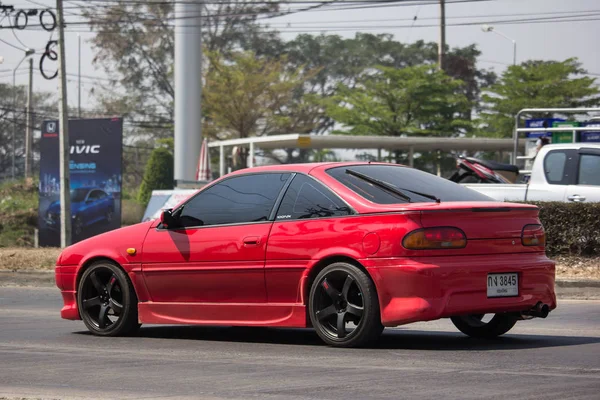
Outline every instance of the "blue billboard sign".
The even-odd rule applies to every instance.
[[[525,128],[551,128],[555,122],[562,122],[566,121],[565,119],[555,118],[539,118],[535,119],[529,119],[525,121]],[[551,136],[551,132],[526,132],[526,136],[530,138],[538,138],[540,137]]]
[[[121,186],[123,121],[120,117],[119,118],[69,120],[69,143],[70,153],[69,157],[72,236],[72,243],[121,227]],[[43,121],[42,126],[42,134],[40,144],[40,172],[38,221],[40,246],[60,246],[60,205],[59,154],[58,121]]]
[[[600,142],[600,121],[591,121],[583,123],[583,126],[593,128],[597,128],[597,130],[593,131],[583,131],[581,132],[580,141],[583,142]]]

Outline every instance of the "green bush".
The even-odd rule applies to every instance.
[[[600,203],[573,203],[551,202],[528,202],[540,208],[539,216],[546,232],[547,242],[546,247],[549,255],[600,256]]]
[[[0,247],[25,246],[29,246],[33,244],[33,234],[38,221],[38,189],[35,182],[16,181],[12,181],[0,185]]]
[[[173,189],[174,171],[174,161],[172,153],[165,148],[156,148],[152,153],[146,167],[144,177],[138,193],[138,201],[145,206],[149,201],[153,190],[169,189]]]

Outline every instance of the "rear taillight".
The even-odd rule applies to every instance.
[[[545,231],[542,225],[536,224],[531,224],[529,225],[525,225],[522,231],[521,239],[523,246],[545,246]]]
[[[467,240],[463,231],[457,228],[447,227],[440,227],[436,228],[429,228],[419,229],[411,232],[404,237],[402,244],[407,249],[415,250],[436,249],[445,249],[462,248],[466,246]]]

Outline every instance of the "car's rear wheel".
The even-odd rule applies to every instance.
[[[102,336],[116,336],[130,334],[138,328],[137,297],[133,288],[125,273],[118,266],[106,261],[101,261],[94,264],[84,271],[78,286],[78,306],[81,317],[86,326],[92,333]]]
[[[469,315],[451,317],[451,320],[456,327],[463,333],[469,336],[479,338],[495,338],[508,332],[516,324],[517,320],[514,316],[507,314],[495,314],[488,321],[485,314],[473,314]]]
[[[338,262],[325,267],[316,277],[310,289],[309,304],[309,314],[312,324],[320,338],[329,345],[340,347],[355,347],[365,345],[378,338],[383,329],[380,318],[379,304],[375,286],[369,276],[359,268],[349,263]]]
[[[73,233],[76,237],[81,235],[83,231],[83,222],[79,216],[76,216],[73,221],[73,225],[72,223],[73,229]]]

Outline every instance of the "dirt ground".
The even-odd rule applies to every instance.
[[[0,248],[0,270],[5,270],[14,272],[19,271],[28,271],[53,270],[61,250],[58,248],[40,248],[36,249],[32,248]]]
[[[61,249],[53,248],[42,248],[38,249],[24,248],[0,248],[0,270],[7,272],[23,272],[52,271]],[[600,257],[591,258],[587,257],[565,256],[553,257],[557,264],[556,274],[558,279],[583,279],[600,280]]]

